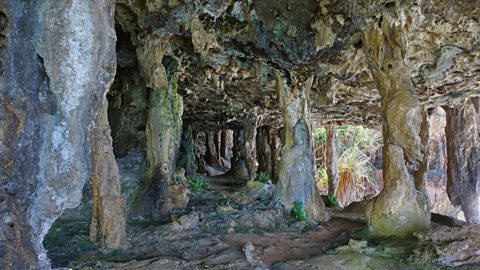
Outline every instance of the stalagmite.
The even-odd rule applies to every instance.
[[[118,166],[113,153],[112,144],[112,140],[108,123],[107,112],[107,102],[104,102],[103,108],[98,115],[93,132],[93,140],[94,144],[92,150],[93,172],[90,178],[93,194],[93,213],[90,228],[90,237],[91,241],[98,242],[102,248],[111,249],[116,249],[120,247],[125,237],[125,201],[121,193],[120,178]]]
[[[480,109],[477,97],[468,100],[463,104],[450,107],[445,107],[446,115],[446,124],[447,156],[447,191],[453,205],[458,206],[459,204],[464,212],[467,223],[480,224]]]
[[[291,73],[288,82],[284,76],[277,72],[277,91],[279,103],[282,113],[284,124],[284,133],[285,139],[283,147],[283,154],[279,166],[279,177],[274,197],[274,200],[279,202],[284,205],[287,209],[291,209],[296,201],[303,202],[307,215],[311,218],[317,221],[325,221],[329,218],[315,181],[314,172],[314,156],[312,144],[311,130],[309,122],[308,96],[313,80],[313,75],[295,74]]]
[[[326,146],[326,168],[328,179],[328,195],[332,197],[335,193],[336,187],[338,184],[338,160],[337,145],[338,143],[336,126],[333,124],[328,124],[326,127],[326,137],[327,141]]]
[[[428,130],[424,131],[421,129],[428,126],[421,122],[427,121],[426,117],[422,117],[422,109],[410,78],[404,57],[405,42],[403,32],[403,27],[408,27],[408,22],[397,23],[402,20],[394,19],[392,14],[382,14],[377,22],[372,22],[371,28],[366,31],[364,38],[364,47],[370,69],[381,97],[382,108],[384,145],[383,151],[384,163],[384,188],[380,194],[369,203],[366,209],[366,216],[369,228],[374,234],[389,236],[404,236],[413,232],[426,229],[430,223],[430,213],[426,195],[415,188],[416,179],[423,178],[422,172],[426,153],[426,145],[422,143],[421,135],[428,134]]]

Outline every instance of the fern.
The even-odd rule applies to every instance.
[[[294,217],[298,220],[301,221],[305,221],[307,220],[306,215],[304,208],[304,205],[302,201],[295,201],[293,204],[293,208],[291,212]]]

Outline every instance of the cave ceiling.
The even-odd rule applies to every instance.
[[[183,120],[197,126],[206,127],[241,126],[245,118],[253,114],[261,116],[261,125],[280,124],[280,114],[276,96],[275,70],[283,73],[288,82],[291,72],[316,75],[310,95],[310,106],[313,120],[320,123],[329,122],[359,124],[376,127],[380,122],[380,97],[369,69],[362,40],[364,28],[382,21],[382,13],[389,12],[397,14],[398,23],[404,25],[404,36],[407,45],[403,52],[410,76],[420,100],[428,108],[462,101],[464,98],[480,94],[480,1],[474,0],[458,1],[444,1],[422,0],[412,1],[350,0],[329,1],[305,0],[248,0],[244,1],[224,0],[178,0],[150,1],[116,0],[116,20],[122,30],[130,34],[130,41],[136,48],[144,39],[157,39],[164,51],[163,64],[168,72],[178,72],[178,91],[184,98]],[[128,66],[135,62],[135,52],[118,50],[119,65]]]

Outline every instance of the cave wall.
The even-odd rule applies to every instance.
[[[2,269],[44,269],[50,267],[42,242],[43,238],[54,221],[65,208],[72,208],[79,204],[82,194],[82,189],[91,171],[91,159],[90,152],[94,121],[102,105],[116,70],[115,51],[115,35],[113,17],[113,1],[85,1],[73,0],[61,2],[53,1],[29,2],[10,0],[1,2],[2,45],[1,106],[2,131],[1,142],[3,163],[0,195],[8,207],[2,211],[2,248],[0,264]]]

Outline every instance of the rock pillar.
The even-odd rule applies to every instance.
[[[108,123],[107,113],[108,107],[106,99],[103,107],[98,115],[93,132],[93,141],[94,145],[92,150],[93,170],[90,180],[93,196],[93,213],[90,228],[90,240],[99,243],[102,248],[111,249],[116,249],[120,247],[125,237],[125,199],[122,197],[119,170],[113,152],[111,132]]]
[[[243,129],[238,129],[234,131],[233,155],[231,164],[231,168],[226,174],[234,177],[243,182],[254,179],[256,176],[258,164],[256,157],[256,133],[258,118],[255,114],[245,120]]]
[[[219,140],[218,131],[207,131],[206,133],[207,137],[206,146],[206,156],[208,164],[214,168],[214,171],[218,170],[222,167],[222,163],[220,159],[220,155]]]
[[[404,61],[405,42],[402,28],[408,26],[401,24],[402,20],[395,18],[390,14],[384,14],[365,32],[364,41],[364,46],[370,68],[377,88],[381,95],[384,145],[383,151],[384,163],[383,177],[384,181],[384,190],[366,206],[366,217],[369,228],[373,234],[388,236],[404,236],[413,232],[426,229],[430,223],[430,213],[427,199],[424,193],[416,190],[416,179],[423,178],[422,172],[424,165],[427,145],[422,143],[421,135],[428,134],[428,130],[422,131],[427,126],[423,122],[427,120],[422,114],[423,109],[420,104],[409,76],[409,71]]]
[[[467,223],[476,224],[480,224],[480,109],[478,105],[478,98],[473,98],[468,100],[463,104],[450,107],[445,107],[446,115],[446,127],[445,131],[447,144],[447,191],[453,205],[460,206],[464,212]]]
[[[0,269],[50,269],[50,264],[42,242],[50,227],[66,208],[74,208],[80,203],[83,187],[91,173],[92,130],[96,119],[116,71],[115,50],[115,36],[112,0],[27,1],[5,0],[0,3],[0,158],[2,164],[0,171]]]
[[[277,95],[284,122],[284,133],[285,139],[283,147],[283,154],[280,161],[277,188],[275,192],[274,199],[284,205],[288,209],[292,209],[294,201],[299,201],[303,202],[308,217],[318,221],[324,221],[328,219],[328,215],[316,184],[314,174],[315,166],[314,162],[313,143],[309,121],[308,97],[313,80],[313,75],[291,74],[288,80],[277,71],[276,77],[277,81]]]
[[[179,156],[178,167],[184,167],[186,176],[192,175],[197,172],[196,158],[195,153],[195,145],[194,136],[190,125],[184,124],[182,134],[182,139]]]
[[[147,148],[147,166],[146,183],[143,187],[137,202],[137,210],[141,214],[155,218],[159,215],[167,214],[172,208],[183,208],[187,203],[186,188],[180,183],[176,183],[173,176],[181,138],[182,126],[183,102],[182,97],[177,93],[178,71],[178,61],[170,61],[170,66],[164,67],[162,63],[165,48],[161,38],[151,35],[141,40],[142,44],[137,50],[137,55],[141,71],[147,85],[150,89],[146,128]]]
[[[279,162],[280,164],[281,154],[281,148],[282,144],[279,134],[278,136],[279,130],[276,128],[271,127],[269,130],[270,144],[271,151],[272,157],[272,173],[271,178],[274,183],[278,180]]]
[[[273,164],[271,147],[270,140],[269,127],[265,126],[257,128],[256,144],[257,148],[258,170],[259,172],[263,172],[268,173],[269,176],[272,177],[272,171],[273,173],[272,164]]]
[[[245,130],[244,134],[245,138],[245,143],[244,147],[245,159],[247,170],[249,174],[249,180],[252,180],[256,178],[258,165],[256,151],[256,137],[257,131],[258,117],[254,112],[245,122]]]
[[[336,124],[327,124],[326,127],[326,135],[327,139],[326,146],[326,168],[328,179],[328,195],[332,197],[335,193],[336,187],[338,184],[338,156],[337,149],[338,141],[336,128]]]

